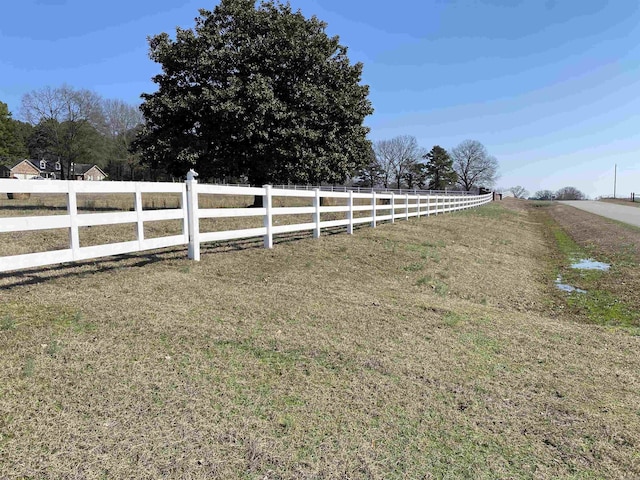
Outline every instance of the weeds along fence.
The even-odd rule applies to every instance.
[[[188,258],[200,260],[201,243],[263,237],[264,248],[272,248],[274,235],[311,230],[317,239],[325,228],[346,227],[346,232],[352,235],[355,224],[369,224],[372,228],[381,222],[393,222],[397,219],[435,215],[479,206],[492,201],[492,195],[420,195],[385,193],[332,192],[315,189],[311,191],[274,188],[268,185],[262,187],[228,186],[200,184],[194,178],[194,172],[190,172],[185,183],[59,181],[44,181],[0,179],[0,195],[16,198],[33,194],[54,194],[65,197],[65,205],[59,207],[63,213],[55,214],[19,215],[31,211],[10,203],[14,216],[3,214],[0,204],[0,234],[67,229],[66,239],[61,240],[63,247],[39,252],[0,256],[0,272],[78,261],[184,245],[188,245]],[[81,232],[93,226],[114,226],[131,223],[135,229],[134,239],[123,241],[112,241],[89,245],[81,245]],[[126,211],[92,212],[78,206],[78,198],[104,194],[125,194],[133,197],[133,205]],[[206,201],[207,197],[235,197],[262,196],[263,206],[258,208],[229,206],[223,202]],[[177,199],[175,205],[145,208],[143,197],[151,194],[170,194]],[[149,238],[145,231],[149,224],[170,221],[179,223],[178,230]],[[240,221],[230,222],[251,218],[254,222],[249,228]],[[301,216],[305,221],[299,223]]]

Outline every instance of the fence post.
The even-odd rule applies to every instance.
[[[197,181],[195,177],[199,175],[191,168],[187,174],[186,186],[187,192],[187,204],[188,226],[189,235],[188,254],[188,258],[196,261],[200,260],[199,224],[198,202]]]
[[[351,189],[349,192],[348,205],[349,210],[347,214],[347,218],[349,222],[347,226],[347,233],[349,234],[353,234],[353,192]]]
[[[405,220],[409,220],[409,193],[405,194]]]
[[[420,218],[421,214],[421,199],[420,194],[417,194],[417,200],[416,198],[417,206],[417,217]]]
[[[391,192],[391,198],[390,202],[391,206],[391,223],[395,223],[395,192]]]
[[[72,256],[73,260],[77,260],[80,246],[79,239],[78,217],[77,206],[77,198],[74,181],[68,181],[67,210],[70,217],[70,247],[72,251]]]
[[[272,225],[273,221],[272,216],[272,195],[271,191],[272,187],[271,185],[264,185],[265,193],[263,197],[263,205],[265,209],[264,224],[265,229],[266,227],[266,233],[264,237],[264,247],[269,249],[273,248],[273,240]]]
[[[141,251],[143,249],[144,233],[143,214],[142,195],[140,186],[139,182],[135,182],[134,207],[136,212],[137,222],[137,235],[138,245]]]
[[[185,187],[181,193],[181,208],[183,212],[182,225],[182,233],[188,246],[189,242],[189,224],[188,195],[186,186],[185,182]]]
[[[372,190],[372,209],[373,207],[372,214],[372,221],[371,226],[372,228],[376,228],[376,192]]]
[[[313,233],[314,238],[320,238],[321,229],[320,228],[320,222],[321,218],[320,211],[320,188],[314,188],[315,196],[313,200],[313,204],[315,211],[313,215],[313,221],[315,224],[314,235]]]
[[[430,193],[427,197],[426,208],[426,213],[427,217],[429,217],[431,212],[430,211],[430,197],[431,199]]]

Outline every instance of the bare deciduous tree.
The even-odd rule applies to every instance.
[[[541,191],[536,191],[533,197],[534,199],[539,200],[552,200],[555,196],[554,192],[550,190],[539,190]]]
[[[78,146],[88,126],[100,130],[104,129],[104,118],[102,110],[102,99],[97,93],[83,89],[75,89],[67,85],[55,88],[47,87],[25,94],[22,98],[22,106],[21,111],[23,118],[33,125],[40,125],[45,128],[62,167],[62,178],[68,178],[71,168],[71,164],[77,160],[80,154]]]
[[[582,192],[576,188],[571,186],[567,186],[562,188],[557,191],[555,195],[558,200],[584,200],[586,197],[583,192]]]
[[[516,198],[526,198],[529,194],[529,193],[524,187],[517,185],[519,186],[510,187],[509,190],[513,195]]]
[[[453,167],[458,176],[457,183],[468,192],[474,187],[484,186],[485,187],[491,187],[497,178],[498,162],[494,156],[489,155],[483,144],[475,140],[466,140],[451,150],[450,155],[453,160]]]
[[[396,184],[396,187],[399,188],[408,171],[421,161],[424,153],[418,145],[416,138],[412,136],[405,135],[395,137],[389,140],[382,140],[374,143],[374,151],[382,172],[382,181],[387,189],[393,180]]]
[[[113,138],[117,138],[133,129],[143,123],[144,119],[142,114],[139,108],[131,105],[121,100],[106,99],[102,103],[102,109],[104,117],[104,133]]]
[[[127,178],[124,171],[125,164],[129,171],[128,179],[134,180],[136,176],[136,169],[139,168],[140,162],[139,154],[131,153],[131,145],[135,138],[137,128],[142,125],[144,118],[139,108],[131,105],[121,100],[114,100],[108,99],[103,101],[102,106],[104,118],[103,133],[112,140],[113,149],[111,157],[109,161],[109,166],[115,179]]]

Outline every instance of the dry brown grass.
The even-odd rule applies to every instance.
[[[625,198],[601,198],[600,201],[628,206],[631,206],[640,207],[640,201],[636,200],[632,202],[629,198],[623,199]]]
[[[279,242],[272,251],[257,248],[254,241],[207,247],[199,264],[186,260],[183,249],[0,277],[0,359],[0,478],[621,478],[639,477],[640,407],[640,338],[619,330],[549,316],[552,282],[548,263],[555,249],[536,214],[493,205],[473,211],[360,229],[352,237],[344,234]]]

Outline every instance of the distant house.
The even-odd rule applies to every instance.
[[[101,181],[107,176],[105,172],[96,165],[94,164],[86,164],[76,163],[72,165],[72,174],[70,175],[73,179],[78,180]]]
[[[0,168],[0,176],[21,179],[31,179],[37,177],[56,180],[62,178],[62,168],[60,162],[53,162],[45,160],[29,160],[25,159],[8,169],[8,174],[6,173],[7,167],[4,167],[5,171]],[[68,177],[75,180],[85,180],[102,181],[107,175],[96,164],[90,164],[72,163],[71,168],[71,173]]]
[[[39,167],[40,173],[40,177],[48,179],[62,179],[62,169],[60,161],[52,162],[44,160],[39,160],[36,165]]]
[[[0,165],[0,178],[10,178],[11,176],[11,170],[9,167],[2,165]]]
[[[31,161],[26,159],[17,163],[17,164],[10,168],[10,178],[25,179],[31,179],[36,177],[40,177],[40,169]]]

